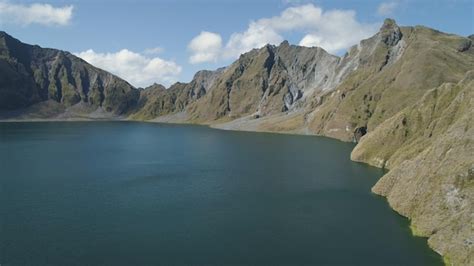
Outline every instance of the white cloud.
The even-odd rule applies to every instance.
[[[398,4],[397,2],[384,2],[380,4],[377,9],[377,14],[381,16],[386,16],[392,14],[396,8],[397,8]]]
[[[336,53],[348,48],[361,40],[371,36],[377,32],[379,24],[364,24],[357,21],[356,16],[356,12],[351,10],[329,10],[331,11],[322,12],[320,17],[314,21],[313,28],[300,41],[299,45],[306,46],[316,46],[321,47],[331,53]]]
[[[216,45],[212,49],[204,47],[198,54],[191,48],[192,55],[190,60],[196,63],[216,61],[218,59],[235,59],[241,54],[249,51],[254,48],[260,48],[267,44],[280,44],[284,39],[284,33],[299,33],[304,35],[299,44],[305,46],[319,46],[332,53],[336,53],[353,45],[359,41],[372,35],[377,31],[378,24],[365,24],[357,21],[355,11],[351,10],[325,10],[312,4],[306,4],[287,8],[278,16],[267,18],[263,18],[251,22],[246,30],[242,32],[237,32],[232,34],[224,47]],[[209,53],[213,56],[197,56],[202,53]],[[201,60],[192,60],[192,58],[198,58]]]
[[[188,46],[188,48],[192,54],[188,61],[192,64],[207,62],[215,62],[219,57],[221,52],[222,46],[222,39],[220,35],[215,33],[203,31],[199,35],[192,39]]]
[[[69,24],[72,17],[74,7],[71,5],[60,7],[53,7],[52,5],[48,4],[35,3],[30,5],[14,4],[7,1],[0,0],[0,22],[5,23],[13,23],[26,26],[32,24],[39,24],[47,26],[57,25],[58,26],[64,26]]]
[[[262,47],[267,44],[275,44],[279,43],[283,41],[283,37],[279,34],[277,30],[264,24],[258,22],[251,22],[248,28],[245,32],[233,33],[227,43],[223,52],[223,58],[237,58],[241,54],[249,51],[254,48],[258,48]]]
[[[86,51],[74,54],[91,64],[108,71],[126,80],[135,86],[141,87],[145,87],[155,83],[161,83],[165,85],[169,85],[177,81],[182,69],[183,68],[172,61],[164,60],[158,57],[150,58],[140,54],[124,49],[115,53],[97,53],[91,49]]]

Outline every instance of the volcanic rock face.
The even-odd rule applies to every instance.
[[[68,110],[84,110],[96,116],[126,114],[128,119],[207,124],[224,129],[285,132],[328,136],[342,140],[359,142],[350,158],[364,162],[390,170],[373,188],[373,192],[386,196],[390,204],[395,210],[411,219],[414,233],[429,237],[429,244],[454,265],[472,265],[474,236],[473,219],[474,155],[474,94],[474,49],[472,36],[467,38],[444,33],[424,27],[399,27],[392,19],[387,19],[378,33],[354,46],[342,57],[331,55],[319,47],[300,47],[284,42],[278,46],[269,45],[246,53],[228,67],[214,71],[199,71],[190,83],[177,83],[168,88],[156,84],[145,89],[135,89],[122,80],[104,71],[95,68],[66,52],[22,44],[4,33],[0,35],[0,109],[16,109],[47,102],[36,109],[50,116]]]
[[[333,89],[352,71],[358,66],[350,60],[344,61],[337,57],[329,54],[321,48],[312,48],[293,46],[284,41],[279,47],[268,45],[263,48],[254,50],[241,56],[237,61],[230,66],[216,79],[209,95],[203,98],[202,104],[197,103],[189,109],[190,119],[197,121],[211,121],[221,119],[234,119],[253,114],[260,116],[272,115],[301,109],[306,101],[317,93]]]
[[[357,68],[357,55],[351,55],[345,60],[329,54],[321,48],[310,48],[291,45],[286,41],[278,46],[268,45],[260,49],[255,49],[243,55],[229,67],[215,71],[198,72],[192,81],[181,89],[179,93],[185,93],[187,101],[180,101],[184,107],[190,105],[186,112],[191,120],[197,122],[209,122],[221,119],[228,120],[254,114],[263,115],[269,115],[301,109],[305,102],[316,93],[330,90],[336,87],[349,73]],[[154,117],[157,113],[150,110],[151,114],[146,111],[140,110],[140,116],[148,118]],[[163,110],[162,115],[177,112],[182,112],[183,108]],[[170,94],[179,84],[170,86]],[[195,101],[202,97],[201,101]],[[203,80],[203,75],[207,76]]]
[[[197,72],[190,83],[176,83],[167,89],[163,86],[158,84],[153,85],[140,91],[140,96],[137,107],[131,117],[133,119],[151,119],[162,116],[184,111],[185,107],[188,105],[204,96],[212,87],[216,79],[225,69],[219,69],[215,71],[208,71],[206,70]]]
[[[91,65],[69,53],[53,49],[47,49],[22,43],[4,32],[0,32],[0,110],[9,110],[23,108],[48,100],[54,101],[67,108],[80,103],[92,109],[101,108],[106,111],[119,115],[125,114],[134,108],[139,96],[139,92],[125,81]]]
[[[402,31],[393,20],[387,20],[377,35],[351,48],[347,54],[341,58],[329,54],[321,48],[313,48],[293,46],[286,42],[276,46],[268,45],[260,49],[256,49],[243,55],[223,72],[215,81],[210,93],[186,110],[190,120],[197,122],[227,121],[254,115],[261,117],[314,110],[315,106],[320,105],[329,92],[333,93],[343,82],[348,82],[354,73],[362,73],[367,76],[386,68],[397,62],[404,53],[406,46]],[[360,84],[351,84],[351,91]],[[341,93],[340,98],[346,97],[347,93]]]
[[[427,90],[437,87],[446,82],[457,82],[461,80],[467,71],[471,70],[474,62],[472,48],[462,53],[457,51],[458,45],[468,39],[458,36],[450,35],[419,26],[398,28],[391,25],[390,32],[384,24],[383,30],[371,38],[363,41],[358,47],[360,51],[358,69],[354,71],[334,90],[320,96],[314,109],[308,109],[307,124],[312,132],[345,140],[352,140],[352,133],[357,128],[366,126],[368,132],[372,131],[381,123],[392,117],[405,108],[412,105],[423,96]]]

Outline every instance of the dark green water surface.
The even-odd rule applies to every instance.
[[[71,123],[0,123],[0,265],[7,265],[211,265],[237,264],[264,265],[440,265],[442,259],[427,247],[426,239],[411,237],[407,221],[391,210],[385,199],[371,194],[370,188],[382,174],[381,170],[350,161],[349,157],[353,144],[317,137],[221,131],[203,127],[120,122],[75,122]]]

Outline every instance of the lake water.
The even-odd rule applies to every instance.
[[[426,239],[413,237],[410,232],[408,221],[391,210],[384,198],[371,194],[370,188],[382,174],[382,170],[350,161],[349,157],[353,144],[317,137],[222,131],[199,126],[185,126],[127,122],[84,122],[56,123],[0,123],[0,265],[88,265],[211,264],[294,265],[298,264],[361,265],[441,265],[441,258],[427,247]]]

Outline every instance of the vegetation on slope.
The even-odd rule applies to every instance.
[[[363,137],[352,153],[351,159],[379,166],[387,166],[390,170],[373,188],[373,192],[387,197],[390,204],[396,211],[410,218],[416,234],[429,237],[429,244],[442,255],[447,256],[453,265],[467,265],[474,260],[472,249],[474,244],[473,216],[474,186],[474,70],[467,73],[464,79],[458,83],[446,83],[437,88],[430,90],[412,106],[406,108],[396,115],[378,126],[374,131]]]

